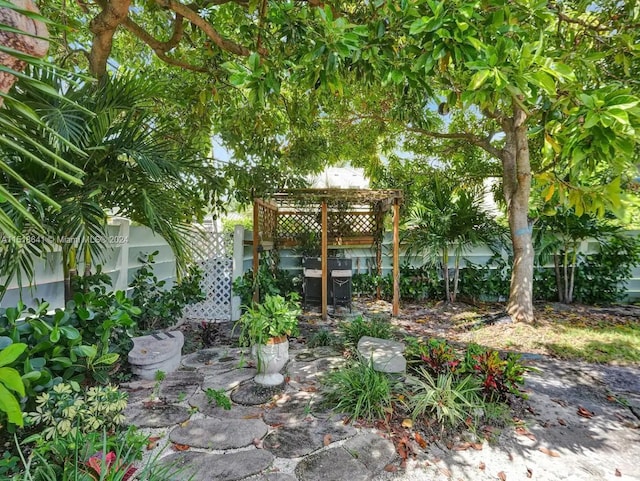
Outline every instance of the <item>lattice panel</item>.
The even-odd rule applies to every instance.
[[[233,235],[226,233],[206,232],[201,235],[195,236],[193,244],[196,252],[195,257],[196,261],[204,261],[212,258],[225,257],[232,257],[233,253]]]
[[[204,301],[186,307],[184,315],[187,319],[195,319],[213,321],[231,320],[232,272],[233,237],[229,234],[207,233],[205,238],[199,239],[197,245],[199,252],[197,263],[203,272],[203,278],[201,282],[201,287],[206,297]]]
[[[375,231],[375,219],[372,213],[362,212],[328,212],[328,237],[341,237],[345,238],[363,236],[373,236]]]
[[[291,238],[295,239],[304,234],[313,232],[314,233],[320,234],[321,229],[320,220],[321,212],[313,213],[314,212],[304,213],[297,212],[295,213],[280,213],[278,221],[278,235],[282,238]]]
[[[276,235],[277,223],[277,212],[276,208],[269,208],[263,205],[258,205],[258,222],[260,235],[262,241],[273,241]]]

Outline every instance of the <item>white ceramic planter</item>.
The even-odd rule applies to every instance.
[[[289,358],[289,343],[286,336],[277,340],[280,342],[274,342],[266,344],[254,345],[252,348],[252,355],[257,361],[257,370],[258,374],[254,377],[254,381],[259,384],[267,386],[276,386],[284,383],[284,377],[280,372],[287,362]]]

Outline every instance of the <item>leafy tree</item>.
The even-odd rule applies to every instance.
[[[450,1],[422,0],[393,2],[378,1],[361,4],[349,15],[353,22],[368,25],[368,37],[359,42],[349,68],[352,76],[376,89],[386,85],[387,99],[377,104],[351,104],[353,122],[401,123],[409,134],[459,141],[481,148],[501,162],[503,190],[514,254],[508,311],[515,320],[533,320],[532,288],[533,270],[532,220],[528,216],[532,180],[544,185],[544,197],[574,208],[578,216],[587,210],[604,213],[605,208],[618,209],[621,182],[635,159],[640,121],[639,100],[631,88],[629,73],[638,66],[638,53],[633,41],[640,10],[636,4],[605,1],[539,2],[535,1],[511,2],[504,0]],[[449,121],[461,112],[477,120],[470,130]],[[616,74],[607,67],[616,63],[630,66]],[[382,97],[379,92],[371,98],[374,102]],[[444,121],[437,119],[436,107]]]

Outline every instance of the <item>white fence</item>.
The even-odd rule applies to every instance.
[[[128,220],[118,219],[113,224],[108,226],[108,234],[116,241],[127,239],[127,242],[114,242],[106,253],[103,263],[103,271],[111,276],[114,289],[126,290],[140,264],[139,258],[140,254],[158,251],[154,272],[159,279],[166,280],[169,287],[175,277],[175,259],[170,248],[162,238],[153,234],[148,228],[140,226],[131,226]],[[15,306],[20,298],[28,305],[33,305],[36,299],[45,299],[50,302],[52,308],[64,307],[64,296],[61,251],[50,252],[45,259],[37,261],[35,275],[38,284],[30,288],[26,287],[20,291],[15,283],[10,285],[8,291],[0,303],[0,307],[8,307]],[[234,233],[232,271],[232,279],[242,276],[252,266],[252,237],[250,231],[243,231],[242,226],[237,226]],[[344,255],[353,259],[353,270],[358,273],[375,272],[375,252],[370,248],[344,248]],[[301,274],[302,270],[300,257],[290,249],[280,250],[280,266],[295,275]],[[632,278],[627,282],[627,299],[632,300],[640,300],[640,266],[633,270]],[[466,253],[465,257],[475,264],[484,264],[491,256],[491,251],[482,245]],[[391,272],[391,256],[386,254],[391,252],[391,236],[387,235],[384,241],[382,264],[384,274]],[[408,257],[402,252],[400,259],[401,263],[408,261],[417,266],[422,265],[422,260]],[[233,301],[233,319],[237,318],[239,310],[239,302],[236,297]],[[584,248],[593,251],[597,245],[592,242],[585,242]],[[638,235],[638,232],[630,232],[629,235]]]
[[[146,227],[133,225],[127,219],[116,219],[106,228],[110,247],[106,251],[103,259],[98,261],[103,267],[103,272],[111,277],[114,290],[126,290],[136,271],[141,265],[139,256],[144,253],[159,252],[155,259],[154,272],[159,279],[167,280],[170,286],[175,277],[175,258],[171,249],[163,238],[154,234],[151,230]],[[9,285],[8,290],[0,303],[0,307],[8,307],[15,306],[20,299],[28,306],[35,305],[35,300],[44,299],[51,303],[51,308],[64,307],[64,296],[62,256],[59,248],[47,254],[46,258],[35,260],[35,275],[36,285],[19,289],[15,281]],[[81,264],[79,268],[81,273],[83,268]]]

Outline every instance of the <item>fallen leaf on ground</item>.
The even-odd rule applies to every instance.
[[[617,477],[621,477],[622,475],[620,470],[618,469],[616,469],[615,472],[615,476]]]
[[[173,443],[172,446],[174,450],[179,451],[185,451],[190,449],[189,445],[176,443]]]
[[[589,419],[593,417],[595,414],[595,413],[581,406],[579,406],[577,412],[578,415]]]
[[[508,459],[511,461],[515,460],[514,459],[512,453],[508,453]]]
[[[471,447],[475,450],[479,450],[478,451],[483,449],[483,444],[481,443],[471,443]]]
[[[560,399],[552,399],[550,400],[558,404],[563,407],[567,407],[568,405],[569,404],[565,401]]]
[[[453,449],[455,451],[462,451],[467,450],[470,446],[471,448],[471,444],[467,442],[454,446]]]
[[[416,432],[414,435],[414,438],[421,448],[424,449],[427,447],[427,443],[425,439],[420,435],[421,434]]]
[[[406,418],[402,421],[401,425],[404,427],[409,429],[413,427],[413,422],[411,419],[407,418]]]
[[[500,480],[502,481],[506,481],[507,477],[504,471],[500,471],[497,475]]]
[[[552,457],[559,457],[560,455],[558,452],[551,450],[545,447],[541,447],[540,446],[539,451]]]
[[[254,438],[252,442],[257,449],[263,449],[263,442],[262,440],[258,438]]]
[[[398,468],[397,467],[397,466],[390,464],[389,464],[385,466],[384,469],[387,472],[396,472]]]
[[[242,417],[242,419],[258,419],[262,417],[262,413],[257,413],[255,414],[249,414]]]
[[[535,435],[534,435],[526,429],[522,427],[517,427],[515,430],[516,433],[520,435],[525,436],[534,441],[536,441],[536,439]]]
[[[527,478],[532,478],[533,473],[532,469],[528,468],[527,469],[527,475],[526,473]]]
[[[327,434],[324,436],[323,443],[323,444],[325,447],[332,443],[332,436],[331,434]]]
[[[308,387],[301,388],[300,391],[307,392],[317,392],[318,390],[318,388],[314,386],[306,386]]]
[[[558,423],[563,426],[566,426],[567,424],[565,420],[561,418],[557,418]]]
[[[439,468],[440,472],[445,476],[447,477],[451,477],[452,475],[451,471],[446,468]]]
[[[486,467],[486,466],[484,462],[480,462],[479,466],[477,467],[481,470],[484,471]]]
[[[152,450],[156,447],[158,442],[160,439],[160,437],[149,437],[146,449],[148,450]]]

